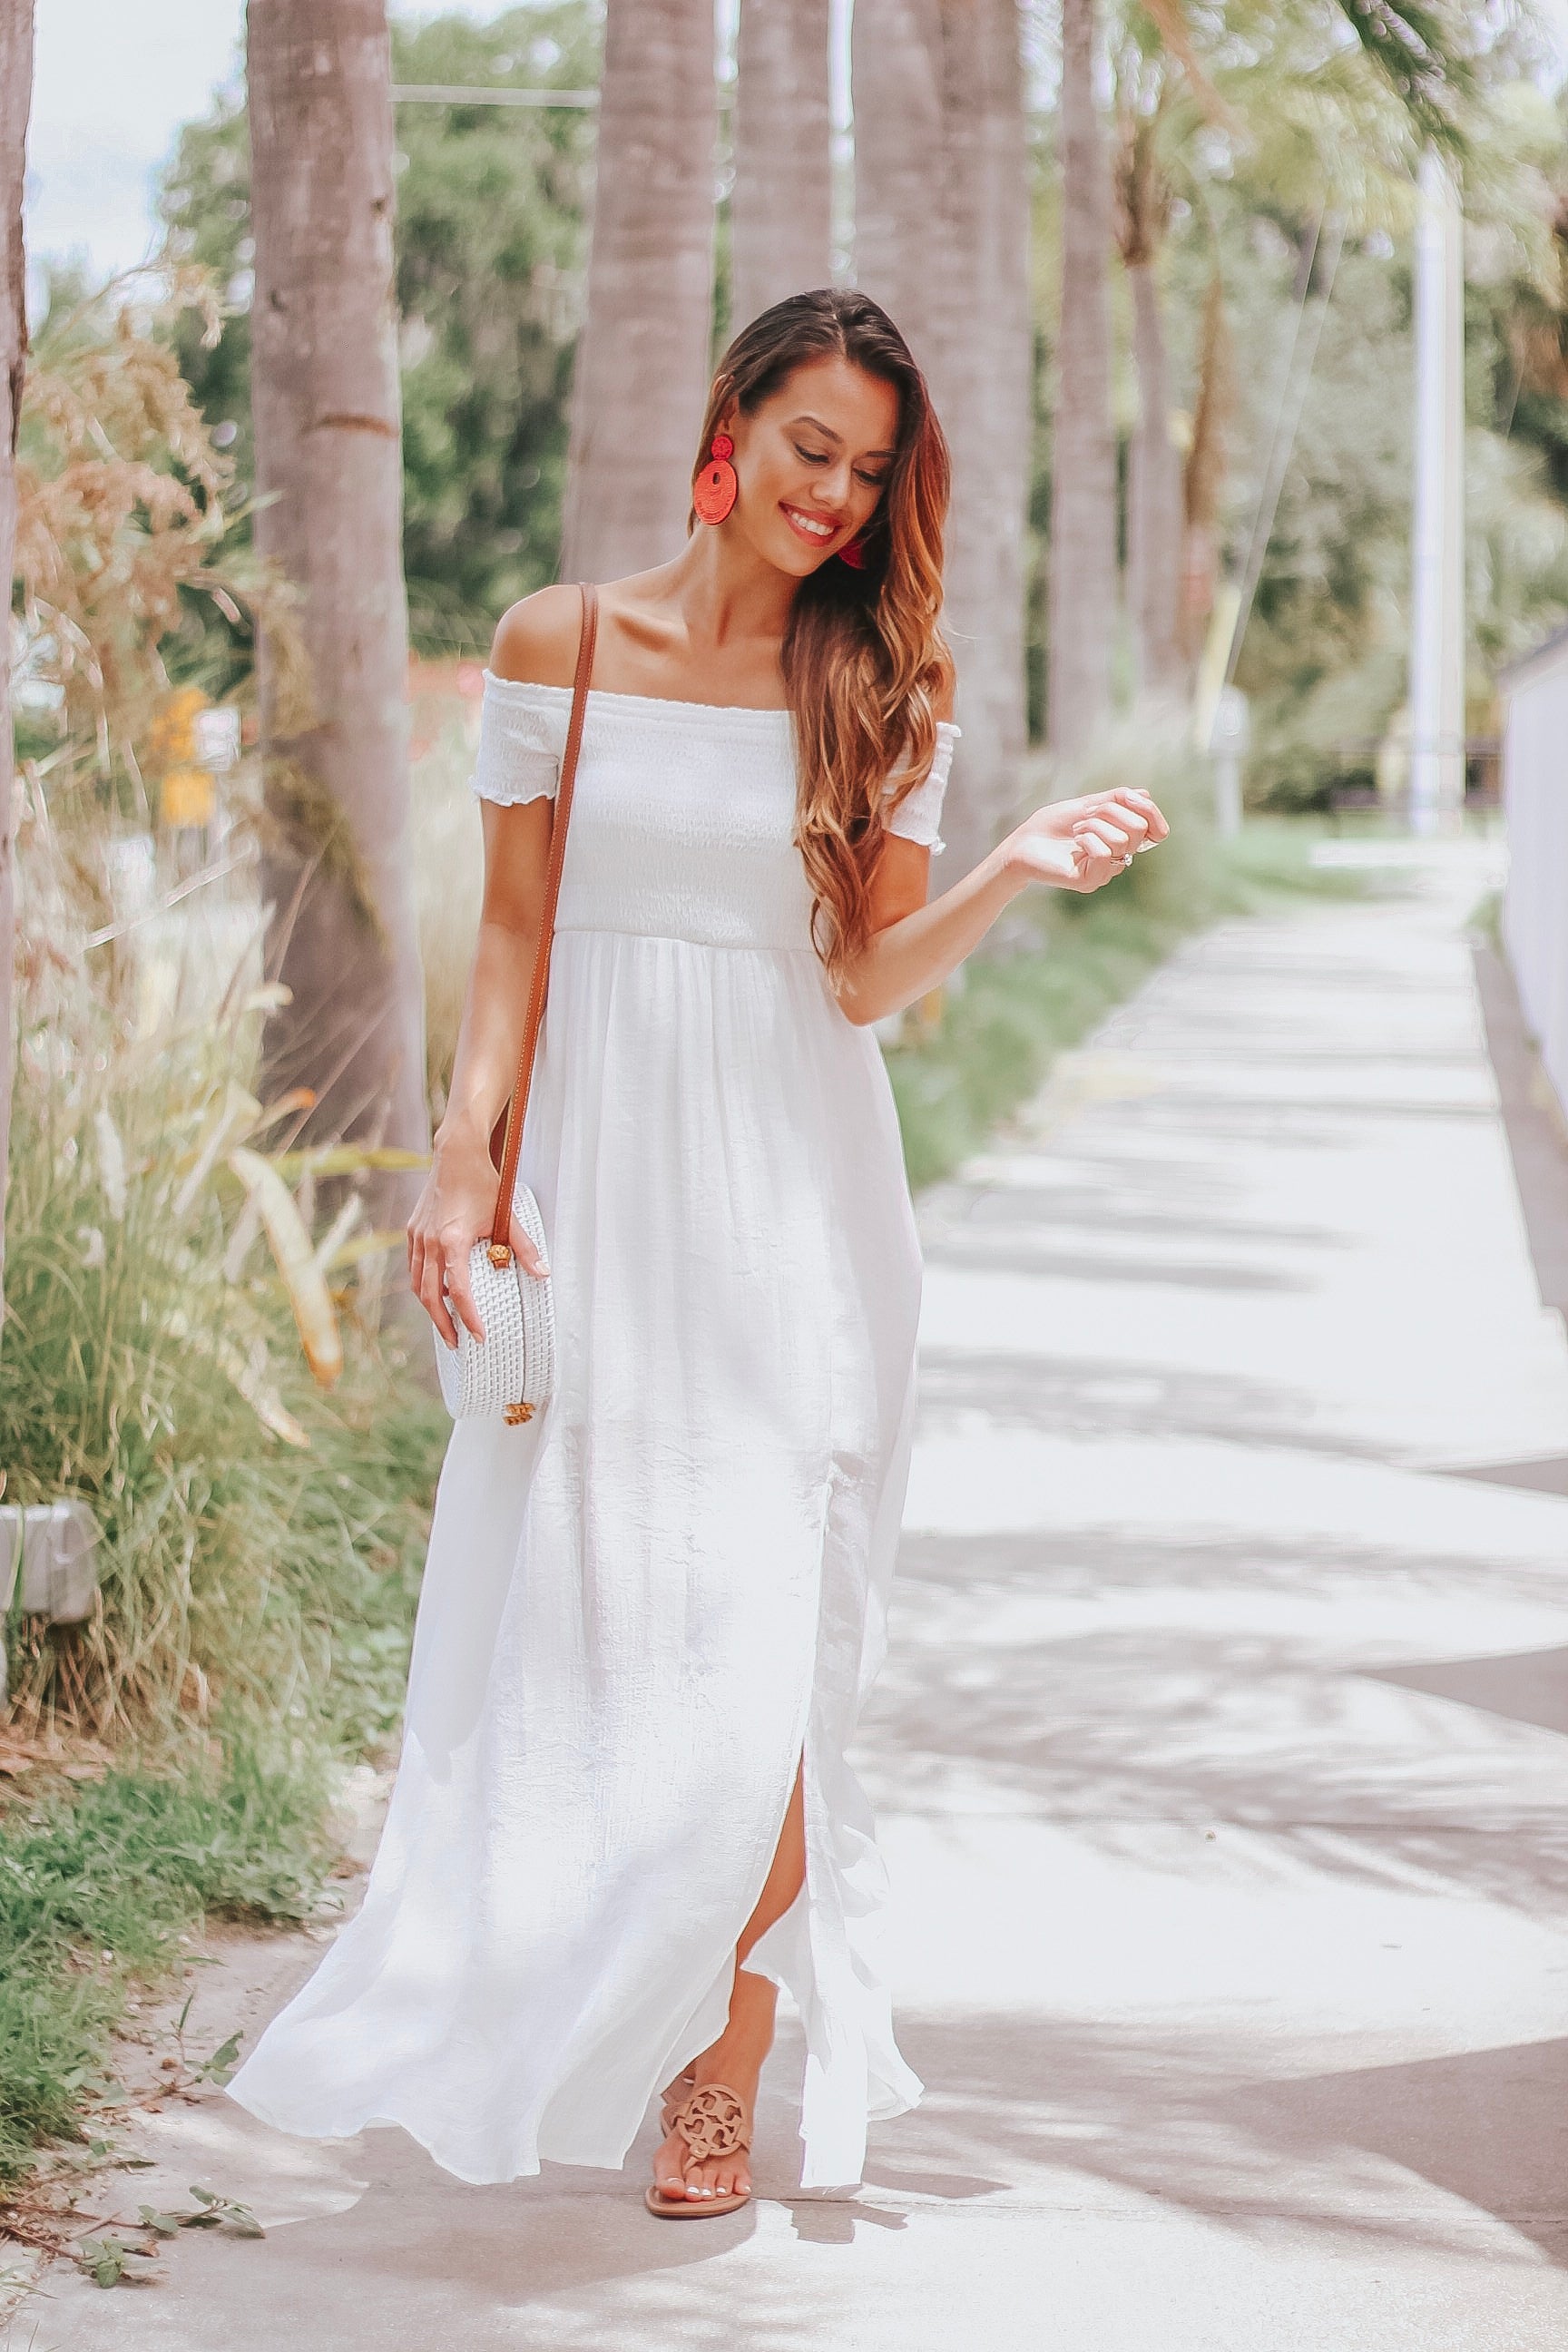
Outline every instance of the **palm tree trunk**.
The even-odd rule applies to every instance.
[[[1060,124],[1063,186],[1063,247],[1058,353],[1058,384],[1054,424],[1048,594],[1047,733],[1054,751],[1069,756],[1081,749],[1109,705],[1116,571],[1116,478],[1110,405],[1110,332],[1108,273],[1111,233],[1110,167],[1095,103],[1094,77],[1099,29],[1097,0],[1063,0]]]
[[[716,122],[715,39],[711,0],[609,0],[600,96],[597,161],[586,317],[576,352],[563,551],[563,576],[604,580],[635,572],[672,558],[685,539],[692,468],[710,370]]]
[[[1027,273],[1027,183],[1016,0],[857,0],[855,16],[856,280],[889,309],[926,371],[953,454],[953,499],[949,529],[945,619],[960,669],[958,717],[963,731],[944,821],[943,887],[978,861],[1012,806],[1026,738],[1023,623],[1025,529],[1029,467],[1031,350]]]
[[[1220,275],[1216,267],[1206,293],[1199,351],[1191,445],[1183,467],[1184,543],[1179,624],[1182,646],[1189,664],[1196,661],[1205,638],[1218,581],[1217,520],[1226,462],[1226,436],[1235,404],[1234,365]]]
[[[1171,439],[1167,357],[1162,301],[1152,257],[1127,265],[1133,319],[1133,346],[1140,396],[1140,415],[1129,452],[1128,522],[1129,602],[1133,618],[1141,687],[1157,693],[1179,688],[1186,669],[1178,635],[1184,526],[1181,457]]]
[[[854,268],[856,283],[889,312],[936,388],[945,304],[938,286],[952,242],[945,236],[945,117],[940,0],[856,0],[851,21],[855,182]]]
[[[22,205],[33,71],[33,0],[0,0],[0,574],[9,585],[13,575],[16,516],[15,459],[26,345]],[[0,658],[0,1275],[4,1270],[5,1208],[12,1091],[12,979],[15,908],[11,821],[14,749],[8,690],[9,658]]]
[[[731,210],[732,327],[737,331],[779,299],[831,282],[832,172],[828,0],[743,0],[739,24],[734,134],[735,167]]]
[[[953,498],[948,540],[946,623],[960,666],[959,720],[963,730],[952,814],[944,821],[943,887],[976,865],[1015,811],[1026,739],[1025,660],[1025,542],[1032,435],[1027,171],[1017,0],[945,0],[942,7],[947,205],[952,252],[942,282],[946,306],[938,381],[953,445]]]
[[[262,885],[270,903],[269,962],[293,994],[267,1037],[270,1087],[311,1087],[318,1098],[306,1132],[422,1149],[427,1139],[422,1000],[411,870],[406,732],[407,630],[401,551],[401,435],[394,287],[394,157],[388,37],[384,0],[248,0],[247,50],[256,280],[252,317],[258,546],[298,587],[310,676],[307,688],[286,675],[279,648],[262,638],[260,678],[268,821]],[[376,1187],[378,1213],[393,1217],[412,1189],[406,1177]]]

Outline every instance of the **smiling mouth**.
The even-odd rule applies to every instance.
[[[798,535],[810,543],[816,545],[825,544],[837,535],[842,526],[838,523],[808,516],[805,511],[782,501],[781,510]]]

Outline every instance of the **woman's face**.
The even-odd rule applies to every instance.
[[[891,468],[899,424],[900,398],[895,387],[835,354],[805,363],[749,417],[735,410],[721,426],[733,439],[738,497],[727,527],[740,531],[766,562],[798,579],[808,575],[851,541],[876,510]]]

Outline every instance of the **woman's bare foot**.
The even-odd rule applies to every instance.
[[[655,2161],[655,2187],[668,2199],[697,2202],[731,2194],[750,2194],[752,2178],[746,2149],[737,2149],[726,2157],[695,2159],[682,2135],[669,2128],[670,2117],[694,2089],[714,2081],[728,2085],[744,2106],[746,2137],[751,2137],[760,2071],[773,2041],[777,1989],[772,1980],[745,1968],[745,1960],[770,1926],[783,1916],[804,1885],[805,1870],[803,1755],[768,1877],[737,1947],[727,2023],[720,2038],[665,2089],[662,2115],[667,2133]]]
[[[699,2056],[690,2071],[697,2088],[712,2082],[723,2083],[737,2095],[746,2110],[748,2136],[754,2110],[761,2068],[773,2042],[777,1989],[770,1979],[739,1968],[735,1976],[727,2024],[719,2040]],[[659,2148],[654,2165],[655,2186],[668,2198],[695,2201],[732,2194],[749,2194],[752,2183],[747,2150],[739,2148],[725,2156],[695,2159],[679,2130],[670,2130]],[[666,2095],[677,2105],[689,2095],[689,2085],[679,2077]]]

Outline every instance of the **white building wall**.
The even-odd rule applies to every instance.
[[[1567,646],[1553,658],[1525,669],[1508,690],[1502,752],[1503,790],[1509,855],[1501,930],[1525,1017],[1560,1106],[1568,1117],[1568,650]]]

